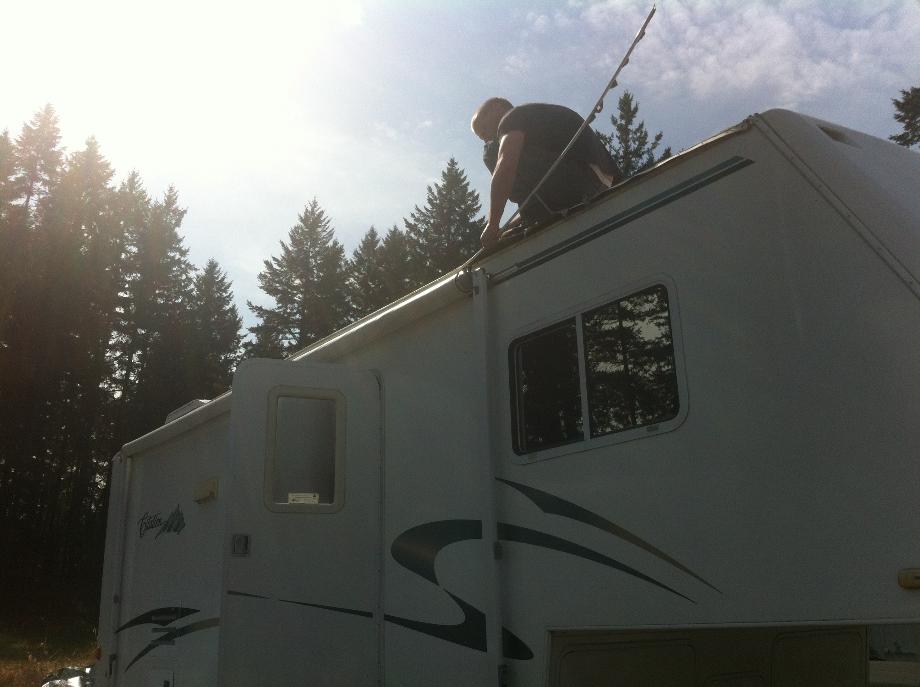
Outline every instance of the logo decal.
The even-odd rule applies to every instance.
[[[139,538],[143,538],[148,531],[156,529],[155,539],[165,532],[173,532],[177,534],[185,527],[185,522],[181,507],[177,505],[176,509],[172,511],[164,522],[159,512],[152,514],[146,511],[138,521],[138,526]]]

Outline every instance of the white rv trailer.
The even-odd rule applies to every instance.
[[[481,259],[468,274],[450,274],[284,361],[246,360],[233,378],[233,391],[124,446],[114,462],[100,621],[97,685],[164,687],[282,685],[679,685],[920,685],[920,352],[920,156],[885,141],[788,111],[773,110],[745,121],[612,190],[560,222]]]

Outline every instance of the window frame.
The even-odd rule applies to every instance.
[[[595,296],[533,322],[514,333],[507,345],[507,372],[509,395],[507,407],[510,411],[508,439],[513,463],[527,464],[628,442],[673,431],[683,424],[689,411],[689,396],[685,373],[683,343],[677,288],[672,278],[664,274],[659,274]],[[586,357],[584,342],[583,315],[597,308],[625,299],[656,286],[664,287],[667,295],[679,408],[677,414],[668,420],[593,437],[588,403]],[[514,347],[545,330],[574,318],[576,328],[583,439],[522,453],[517,445],[518,421],[517,413],[518,397]]]
[[[265,441],[263,503],[269,511],[283,513],[333,513],[342,509],[345,504],[346,406],[346,398],[339,390],[331,389],[309,388],[283,385],[274,387],[267,394],[268,406]],[[309,504],[301,504],[279,503],[274,501],[274,490],[277,419],[277,403],[280,398],[290,398],[312,400],[332,400],[335,404],[335,441],[333,501],[329,503]]]
[[[580,332],[578,319],[573,317],[566,317],[554,323],[531,332],[512,341],[508,348],[508,362],[511,372],[509,376],[512,410],[511,416],[512,444],[514,452],[519,455],[526,455],[537,451],[522,452],[518,446],[520,442],[523,427],[520,421],[522,415],[519,411],[521,397],[516,383],[519,369],[517,352],[521,345],[562,328],[572,321],[575,328],[576,364],[581,378],[582,356],[579,355],[582,339]],[[584,403],[581,403],[582,421],[582,439],[577,438],[551,444],[537,450],[542,451],[551,450],[576,444],[584,440],[585,432]],[[579,385],[580,399],[584,393],[584,385],[580,380]]]

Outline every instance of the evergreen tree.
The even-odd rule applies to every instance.
[[[17,274],[22,265],[20,254],[23,249],[24,236],[14,229],[16,209],[13,204],[16,199],[14,179],[15,171],[15,149],[7,131],[5,129],[0,136],[0,360],[2,360],[2,351],[6,347],[5,334],[9,328],[7,320],[12,306],[14,290],[13,286],[17,279]]]
[[[256,336],[256,341],[247,347],[247,354],[252,355],[261,350],[273,350],[280,346],[283,351],[289,353],[304,347],[337,330],[349,321],[350,311],[346,286],[347,272],[344,248],[333,236],[332,225],[315,198],[305,209],[289,232],[287,243],[281,240],[281,255],[264,261],[264,270],[257,276],[262,290],[274,299],[275,307],[263,307],[249,302],[248,306],[262,322],[249,330]]]
[[[121,410],[127,406],[135,387],[143,344],[138,317],[138,310],[132,298],[139,293],[140,266],[137,254],[139,238],[146,230],[149,220],[152,202],[137,171],[132,171],[119,187],[115,197],[116,213],[126,242],[121,267],[124,274],[124,287],[119,295],[117,306],[118,317],[115,327],[115,336],[111,350],[116,369],[113,384],[114,393],[119,398]]]
[[[4,228],[13,203],[16,198],[16,193],[14,180],[16,168],[15,150],[11,139],[8,130],[4,130],[0,136],[0,228]]]
[[[0,436],[0,516],[13,526],[0,524],[0,533],[19,537],[20,543],[40,534],[47,507],[47,483],[44,479],[50,459],[46,439],[49,428],[49,413],[58,396],[58,374],[64,364],[54,351],[65,340],[54,332],[53,315],[46,313],[50,300],[61,291],[49,266],[65,258],[58,234],[50,225],[35,227],[40,214],[34,210],[54,189],[59,177],[62,154],[56,116],[52,108],[48,106],[35,115],[11,148],[5,135],[3,146],[5,177],[3,181],[4,204],[0,213],[2,236],[0,240],[0,286],[2,290],[0,318],[0,413],[5,427]]]
[[[904,131],[888,138],[893,141],[908,148],[914,145],[920,144],[920,87],[913,87],[908,90],[901,90],[901,99],[892,99],[896,112],[893,118],[902,124]]]
[[[53,484],[47,495],[47,514],[41,539],[51,545],[52,554],[45,557],[50,567],[63,572],[85,563],[86,551],[77,542],[92,523],[101,504],[99,481],[114,447],[111,419],[111,398],[106,389],[112,372],[108,350],[114,324],[116,300],[121,287],[122,234],[113,213],[112,169],[99,150],[98,143],[90,137],[85,149],[70,156],[63,170],[60,182],[47,197],[38,232],[53,248],[45,251],[47,272],[44,313],[51,325],[44,337],[49,350],[44,359],[53,380],[53,397],[46,401],[47,417],[44,444],[49,466],[43,484]]]
[[[354,316],[359,318],[377,310],[390,302],[390,295],[387,291],[381,260],[383,251],[382,243],[376,229],[372,226],[367,232],[353,253],[348,269],[348,288]]]
[[[412,291],[415,287],[412,278],[408,240],[405,233],[401,231],[394,225],[383,239],[380,251],[380,261],[382,278],[389,301],[393,301]]]
[[[248,328],[254,338],[243,343],[243,353],[245,358],[262,358],[283,359],[286,355],[286,345],[281,336],[281,331],[264,323]],[[247,302],[251,309],[253,304]]]
[[[651,141],[643,120],[636,123],[639,105],[629,91],[625,91],[618,101],[618,112],[616,117],[610,115],[614,130],[610,135],[599,133],[623,175],[629,177],[652,166],[657,162],[670,157],[671,153],[670,147],[666,147],[660,156],[655,157],[655,151],[660,145],[663,135],[660,130]]]
[[[69,373],[80,378],[80,385],[92,390],[92,410],[86,414],[93,416],[98,414],[99,395],[103,385],[111,376],[111,366],[107,355],[115,320],[118,295],[123,288],[121,262],[125,236],[115,214],[115,192],[111,185],[113,172],[94,138],[89,138],[84,149],[70,156],[63,171],[60,183],[47,198],[46,210],[38,227],[38,234],[44,241],[43,250],[46,288],[48,293],[43,310],[54,327],[48,338],[60,333],[64,341],[58,348],[58,355],[65,354],[65,366]]]
[[[128,226],[126,264],[126,296],[119,328],[119,385],[122,391],[122,403],[130,404],[130,412],[122,417],[122,429],[125,437],[137,436],[161,424],[169,412],[190,400],[191,392],[188,384],[186,343],[194,328],[194,322],[191,316],[193,272],[179,230],[186,211],[179,207],[177,190],[170,186],[162,200],[151,203],[148,208],[137,208],[144,214],[140,226]],[[145,196],[142,186],[135,186],[136,201],[141,202]]]
[[[62,158],[62,152],[59,146],[60,136],[57,117],[53,107],[49,104],[35,114],[30,124],[24,125],[16,144],[18,173],[14,181],[18,187],[18,194],[27,213],[31,212],[42,198],[48,194],[59,177]]]
[[[242,320],[233,302],[231,284],[217,262],[212,258],[195,278],[192,306],[194,325],[190,342],[189,368],[190,384],[193,397],[213,398],[230,388],[233,371],[240,357]]]
[[[119,295],[123,288],[122,256],[125,244],[124,230],[116,215],[116,194],[111,185],[113,170],[101,153],[97,141],[91,137],[86,141],[86,148],[70,156],[60,184],[48,199],[46,215],[42,223],[48,226],[47,236],[56,235],[59,245],[54,253],[66,256],[79,256],[74,264],[74,257],[57,264],[53,262],[55,255],[51,256],[49,279],[54,282],[54,290],[67,294],[67,300],[57,297],[62,311],[53,319],[65,323],[69,313],[73,313],[73,327],[87,352],[93,358],[94,380],[111,376],[106,357],[115,321]],[[77,270],[71,282],[61,281],[74,266]]]
[[[393,302],[411,291],[413,287],[406,235],[394,225],[382,240],[374,227],[370,228],[354,252],[349,267],[349,279],[348,286],[355,317],[361,317],[377,310]]]
[[[49,104],[33,116],[31,123],[23,125],[21,134],[13,145],[6,130],[0,140],[0,270],[0,283],[3,293],[0,300],[0,341],[11,345],[10,340],[17,337],[26,350],[21,351],[31,359],[28,325],[35,324],[29,320],[30,306],[36,295],[29,290],[36,286],[36,271],[42,267],[42,257],[37,254],[36,237],[30,230],[37,215],[34,211],[40,200],[48,195],[58,181],[63,153],[60,147],[60,136],[56,114]],[[19,375],[28,375],[28,370],[17,364]]]
[[[20,174],[16,202],[22,211],[41,200],[42,212],[33,212],[28,227],[24,221],[13,222],[20,249],[16,257],[18,276],[5,320],[9,328],[0,362],[4,384],[0,385],[0,411],[11,430],[0,448],[6,478],[0,478],[0,503],[4,503],[3,519],[17,524],[11,530],[21,540],[13,545],[38,572],[72,572],[86,561],[88,548],[79,541],[88,526],[97,521],[102,501],[98,483],[111,448],[109,397],[104,389],[110,374],[107,347],[110,340],[115,297],[120,287],[116,275],[120,252],[117,226],[112,214],[111,169],[94,140],[88,140],[86,149],[71,156],[63,167],[50,174],[33,175],[35,185],[21,182],[26,177]],[[31,168],[20,160],[58,160],[61,150],[41,150],[25,134],[15,149],[18,171]],[[44,139],[56,147],[57,136]]]
[[[412,285],[417,286],[424,284],[457,267],[480,248],[479,238],[485,227],[485,220],[477,215],[481,208],[478,194],[470,188],[467,177],[455,159],[451,158],[441,176],[441,182],[428,187],[426,203],[422,209],[416,206],[409,219],[405,220]]]

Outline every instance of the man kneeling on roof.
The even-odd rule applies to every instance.
[[[584,122],[581,116],[566,107],[551,104],[531,103],[514,107],[506,98],[487,99],[474,113],[471,124],[473,132],[486,143],[483,159],[492,176],[490,202],[486,228],[480,237],[485,248],[498,242],[500,222],[508,199],[521,205],[531,193]],[[590,127],[586,127],[549,179],[539,189],[537,194],[519,212],[524,224],[538,223],[588,199],[622,179],[621,174],[605,146]]]

